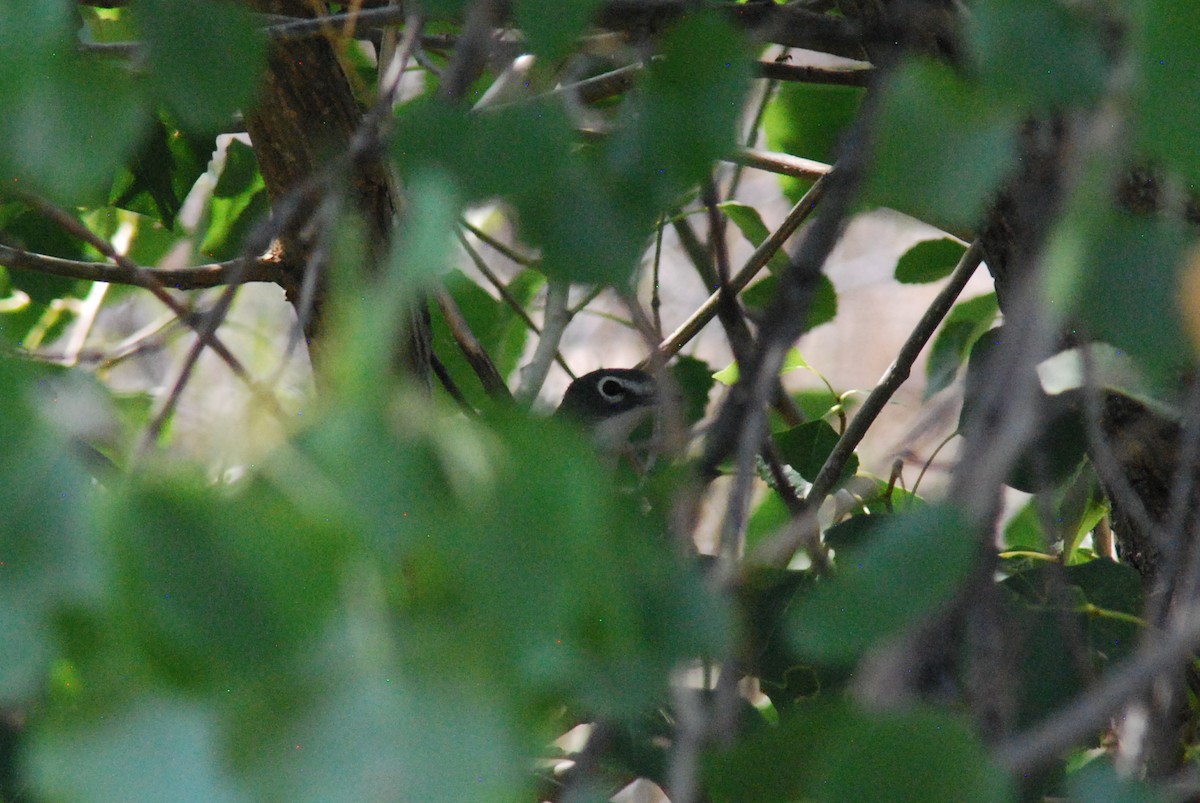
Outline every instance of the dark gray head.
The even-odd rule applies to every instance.
[[[626,413],[641,410],[649,411],[656,401],[656,383],[653,376],[639,369],[619,369],[611,368],[594,371],[578,378],[567,388],[557,414],[567,416],[585,424],[592,425],[616,418],[624,418]]]

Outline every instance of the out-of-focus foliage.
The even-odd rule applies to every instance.
[[[1045,388],[1038,397],[1039,431],[1005,480],[1034,496],[994,535],[950,500],[927,505],[900,477],[865,477],[852,454],[824,506],[808,511],[802,501],[845,432],[852,395],[830,386],[777,402],[757,471],[764,481],[713,529],[745,536],[720,562],[695,555],[693,528],[713,499],[688,463],[695,452],[605,455],[568,421],[532,416],[485,389],[462,343],[458,311],[504,382],[519,383],[547,283],[637,291],[658,227],[693,214],[701,182],[728,187],[723,167],[751,121],[770,149],[834,164],[864,109],[865,175],[854,208],[889,206],[953,233],[917,244],[895,266],[901,284],[943,280],[1020,162],[1031,119],[1060,115],[1064,129],[1093,120],[1093,153],[1071,177],[1041,257],[1056,325],[1108,344],[1142,381],[1099,383],[1175,411],[1174,379],[1194,361],[1176,288],[1195,233],[1182,222],[1200,165],[1195,141],[1199,20],[1187,4],[1156,0],[1117,4],[987,0],[972,3],[955,64],[907,54],[865,89],[790,82],[776,88],[754,120],[752,39],[711,7],[637,28],[640,49],[583,38],[602,3],[518,0],[511,21],[538,60],[528,84],[543,89],[628,62],[632,86],[589,106],[552,92],[476,110],[446,101],[439,80],[455,65],[438,36],[464,34],[464,2],[427,3],[430,36],[410,67],[426,82],[396,105],[391,139],[378,148],[404,193],[396,236],[375,255],[337,176],[316,206],[337,225],[295,233],[330,269],[316,300],[290,286],[297,309],[321,312],[319,395],[269,452],[237,466],[178,466],[153,451],[174,437],[163,400],[188,378],[163,369],[140,394],[118,393],[126,351],[158,351],[208,320],[216,296],[180,294],[186,319],[140,329],[101,357],[83,358],[97,311],[120,317],[143,293],[21,267],[0,268],[0,719],[4,729],[0,795],[52,800],[525,800],[564,794],[559,736],[586,722],[610,749],[585,792],[603,800],[636,776],[667,786],[688,769],[712,800],[1010,800],[1037,794],[1095,800],[1150,794],[1148,785],[1115,782],[1097,733],[1043,779],[1008,773],[963,707],[929,701],[880,712],[862,699],[860,666],[951,608],[997,535],[997,608],[1012,636],[1013,729],[1031,728],[1056,714],[1134,652],[1146,600],[1135,571],[1097,555],[1111,505],[1090,462],[1079,387]],[[139,265],[175,267],[245,257],[247,234],[270,217],[267,186],[243,127],[267,69],[265,21],[234,2],[145,0],[114,9],[12,0],[0,3],[0,239],[6,265],[25,255],[102,263],[101,253],[39,209],[44,198]],[[997,294],[959,301],[931,339],[926,396],[964,380],[963,422],[991,404],[988,364],[1022,321],[997,326]],[[491,203],[529,257],[493,285],[463,257],[455,238],[463,212]],[[698,432],[714,398],[739,381],[737,362],[720,371],[694,355],[675,358],[660,401]],[[396,375],[396,344],[418,308],[430,299],[432,340],[444,391],[429,393]],[[791,253],[778,251],[732,306],[751,332],[790,286]],[[1162,173],[1167,216],[1123,209],[1113,199],[1118,167],[1145,161]],[[759,248],[772,234],[764,210],[735,197],[718,203],[735,239]],[[360,98],[373,98],[374,42],[341,44]],[[805,330],[834,320],[840,306],[833,281],[815,281]],[[727,731],[694,727],[739,671],[755,678],[719,717]],[[820,528],[822,552],[737,563]],[[965,670],[949,663],[930,684],[960,691]],[[489,65],[466,93],[478,99],[497,77]],[[779,190],[795,202],[810,185],[788,177]],[[713,261],[696,260],[705,291],[714,291]],[[139,47],[122,52],[92,47],[133,36]],[[792,350],[782,372],[812,368]]]

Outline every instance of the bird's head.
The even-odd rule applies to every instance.
[[[628,439],[636,427],[652,415],[658,395],[657,383],[652,375],[639,369],[619,369],[611,368],[594,371],[575,379],[567,389],[555,415],[574,420],[591,430],[599,442],[606,448],[615,448]]]

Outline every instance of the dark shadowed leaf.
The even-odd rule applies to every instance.
[[[970,353],[975,342],[991,328],[999,309],[995,292],[957,303],[947,316],[932,344],[926,368],[926,380],[925,397],[928,398],[951,384],[957,375],[960,367]]]
[[[895,277],[899,282],[908,284],[933,282],[950,275],[966,248],[959,241],[947,238],[932,240],[926,240],[916,244],[900,257],[895,270]]]
[[[966,527],[960,514],[951,507],[930,507],[894,516],[863,542],[836,557],[836,573],[816,586],[811,594],[798,601],[790,613],[789,624],[793,646],[802,654],[827,663],[849,663],[874,644],[898,633],[951,598],[973,566],[978,550],[977,536]]]
[[[839,439],[837,432],[826,421],[810,421],[775,435],[774,440],[783,460],[794,468],[805,480],[813,481]],[[838,480],[843,481],[852,476],[857,471],[858,463],[857,457],[852,455]]]

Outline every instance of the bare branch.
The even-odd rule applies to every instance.
[[[827,186],[827,180],[823,178],[816,183],[789,212],[783,223],[758,247],[738,273],[733,276],[729,283],[730,290],[736,294],[742,291],[805,220],[809,217],[824,194]],[[666,360],[675,355],[710,322],[717,312],[720,296],[719,291],[714,293],[678,328],[660,344],[657,351],[659,358]]]
[[[65,278],[133,286],[149,289],[154,286],[186,290],[203,289],[232,284],[238,271],[243,272],[238,278],[241,283],[256,282],[281,283],[285,278],[278,260],[267,257],[249,261],[239,259],[184,268],[165,270],[140,266],[62,259],[0,244],[0,266],[31,271]]]

